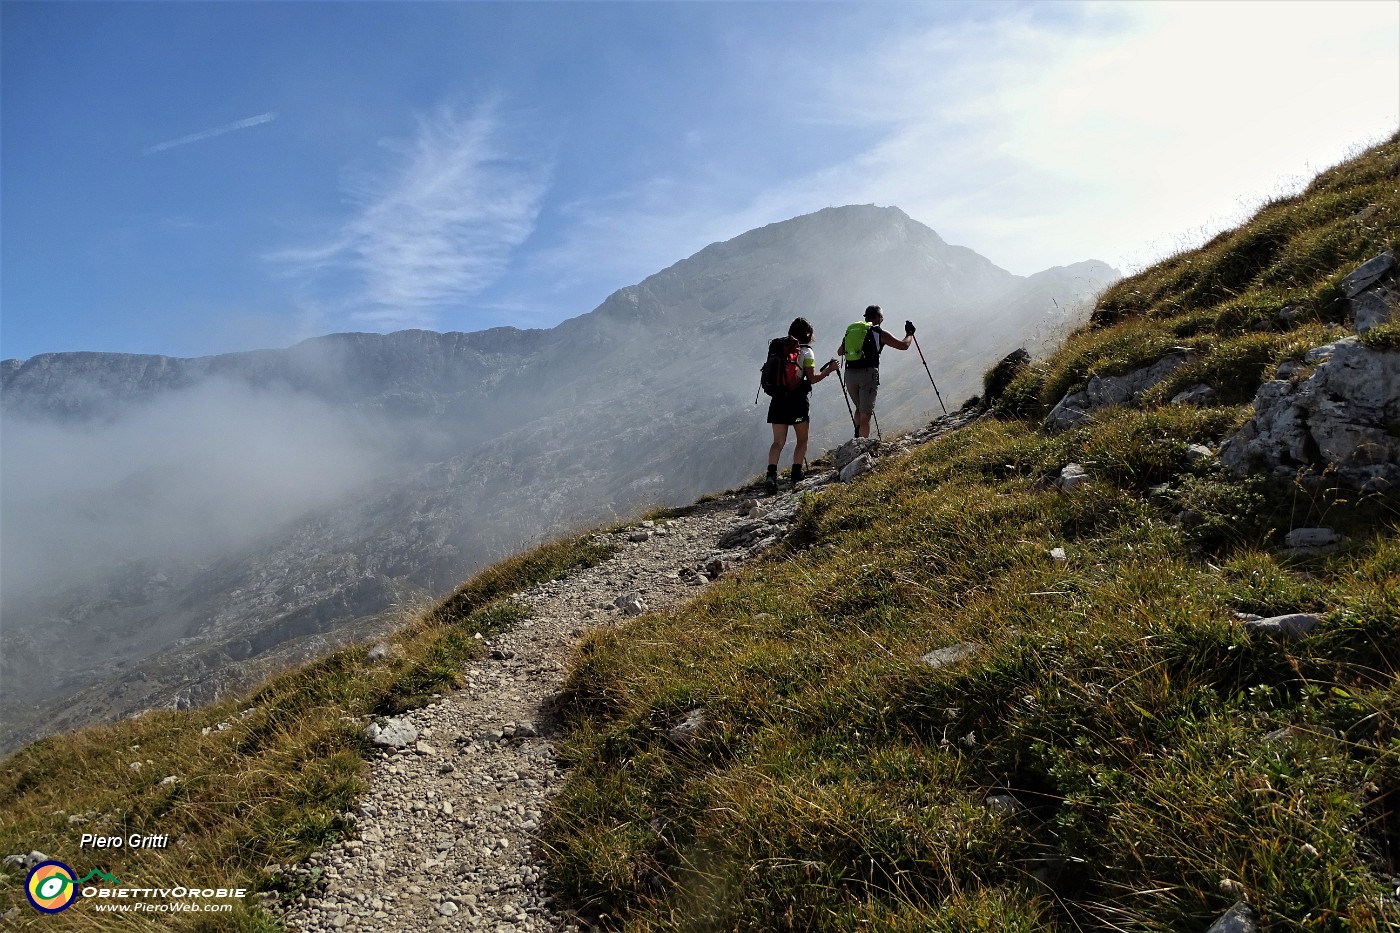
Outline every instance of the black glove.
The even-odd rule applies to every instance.
[[[905,325],[905,331],[906,335],[913,335],[915,332],[915,326],[912,321],[906,320]]]

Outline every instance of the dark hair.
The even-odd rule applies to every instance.
[[[798,339],[801,342],[809,341],[814,334],[814,330],[811,324],[803,317],[797,317],[792,322],[788,330],[788,336]]]
[[[864,318],[867,321],[871,321],[877,316],[883,314],[879,305],[870,305],[865,309]]]

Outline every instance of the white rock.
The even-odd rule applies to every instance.
[[[1323,620],[1315,615],[1298,613],[1247,621],[1243,624],[1248,630],[1269,636],[1290,639],[1297,638],[1309,633],[1322,624]]]
[[[921,657],[922,663],[936,669],[967,659],[974,657],[979,653],[980,649],[974,642],[964,642],[932,651]]]
[[[1020,801],[1014,796],[1010,794],[994,794],[986,796],[985,803],[987,807],[997,813],[1010,814],[1022,809]]]
[[[1302,528],[1294,529],[1285,536],[1285,546],[1295,548],[1320,548],[1333,546],[1341,542],[1341,536],[1331,529],[1319,527],[1317,528]]]
[[[863,454],[845,465],[839,472],[839,478],[841,482],[846,483],[872,469],[874,464],[869,454]]]
[[[1241,900],[1234,905],[1208,928],[1206,933],[1255,933],[1258,929],[1251,909],[1245,901]]]
[[[1182,366],[1194,361],[1195,357],[1185,351],[1168,355],[1147,366],[1121,376],[1107,377],[1091,376],[1084,391],[1067,394],[1058,402],[1045,421],[1046,427],[1052,431],[1066,430],[1086,420],[1093,412],[1106,407],[1125,404],[1135,399],[1147,389],[1161,382]]]
[[[621,595],[616,599],[615,604],[626,616],[635,616],[640,615],[646,612],[646,606],[639,594],[635,593]]]
[[[1305,359],[1309,362],[1321,362],[1329,359],[1335,351],[1337,347],[1342,341],[1334,341],[1334,342],[1312,348],[1305,355]]]
[[[674,744],[685,746],[692,744],[708,723],[708,717],[703,709],[694,709],[687,712],[678,723],[669,730],[668,737]]]
[[[1400,352],[1373,351],[1361,344],[1351,337],[1311,351],[1308,357],[1325,360],[1307,379],[1294,383],[1274,380],[1263,384],[1255,395],[1255,414],[1221,448],[1221,462],[1237,476],[1259,469],[1292,475],[1300,469],[1330,467],[1332,475],[1350,487],[1365,489],[1385,488],[1400,483],[1400,437],[1393,436],[1392,426],[1400,421]]]
[[[1062,492],[1068,493],[1088,482],[1091,478],[1082,465],[1072,461],[1062,469],[1056,482],[1056,486]]]
[[[392,718],[379,722],[373,722],[367,728],[366,733],[374,745],[385,747],[400,749],[409,747],[418,739],[418,729],[407,718]]]
[[[879,443],[874,439],[868,438],[855,438],[844,443],[833,452],[833,464],[837,472],[841,473],[852,462],[865,455],[872,453]]]

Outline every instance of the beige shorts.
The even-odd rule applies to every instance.
[[[879,368],[857,369],[848,368],[845,372],[845,384],[850,395],[856,412],[864,414],[873,414],[879,383]]]

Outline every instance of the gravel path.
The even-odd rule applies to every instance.
[[[564,782],[542,707],[561,688],[569,650],[586,629],[644,611],[665,610],[686,600],[717,576],[780,538],[797,506],[796,497],[786,490],[759,503],[762,514],[741,514],[742,498],[733,495],[700,505],[689,515],[662,522],[646,522],[600,538],[620,542],[622,550],[610,560],[514,597],[532,607],[530,619],[488,641],[487,657],[467,667],[467,688],[402,717],[418,729],[419,741],[402,750],[386,751],[370,762],[369,786],[356,815],[357,837],[335,845],[292,870],[305,876],[320,872],[312,893],[276,907],[291,928],[305,930],[419,931],[441,927],[464,930],[565,931],[580,927],[552,908],[531,843],[545,810]],[[825,482],[818,476],[803,488]]]
[[[621,551],[608,561],[514,596],[532,607],[529,620],[487,642],[487,657],[467,667],[468,687],[402,717],[418,730],[418,742],[372,759],[368,789],[355,816],[358,837],[335,845],[286,870],[303,876],[310,893],[268,904],[294,929],[306,931],[417,931],[444,928],[472,931],[575,931],[586,925],[553,908],[532,843],[549,803],[564,783],[543,706],[561,688],[570,649],[585,630],[645,611],[664,610],[684,602],[715,578],[782,538],[789,526],[799,498],[786,483],[778,496],[752,499],[753,490],[722,496],[672,520],[642,523],[598,538],[621,543]],[[923,432],[903,437],[895,449],[905,449],[953,426],[936,423]],[[834,480],[834,469],[811,476],[801,487],[805,492]]]

